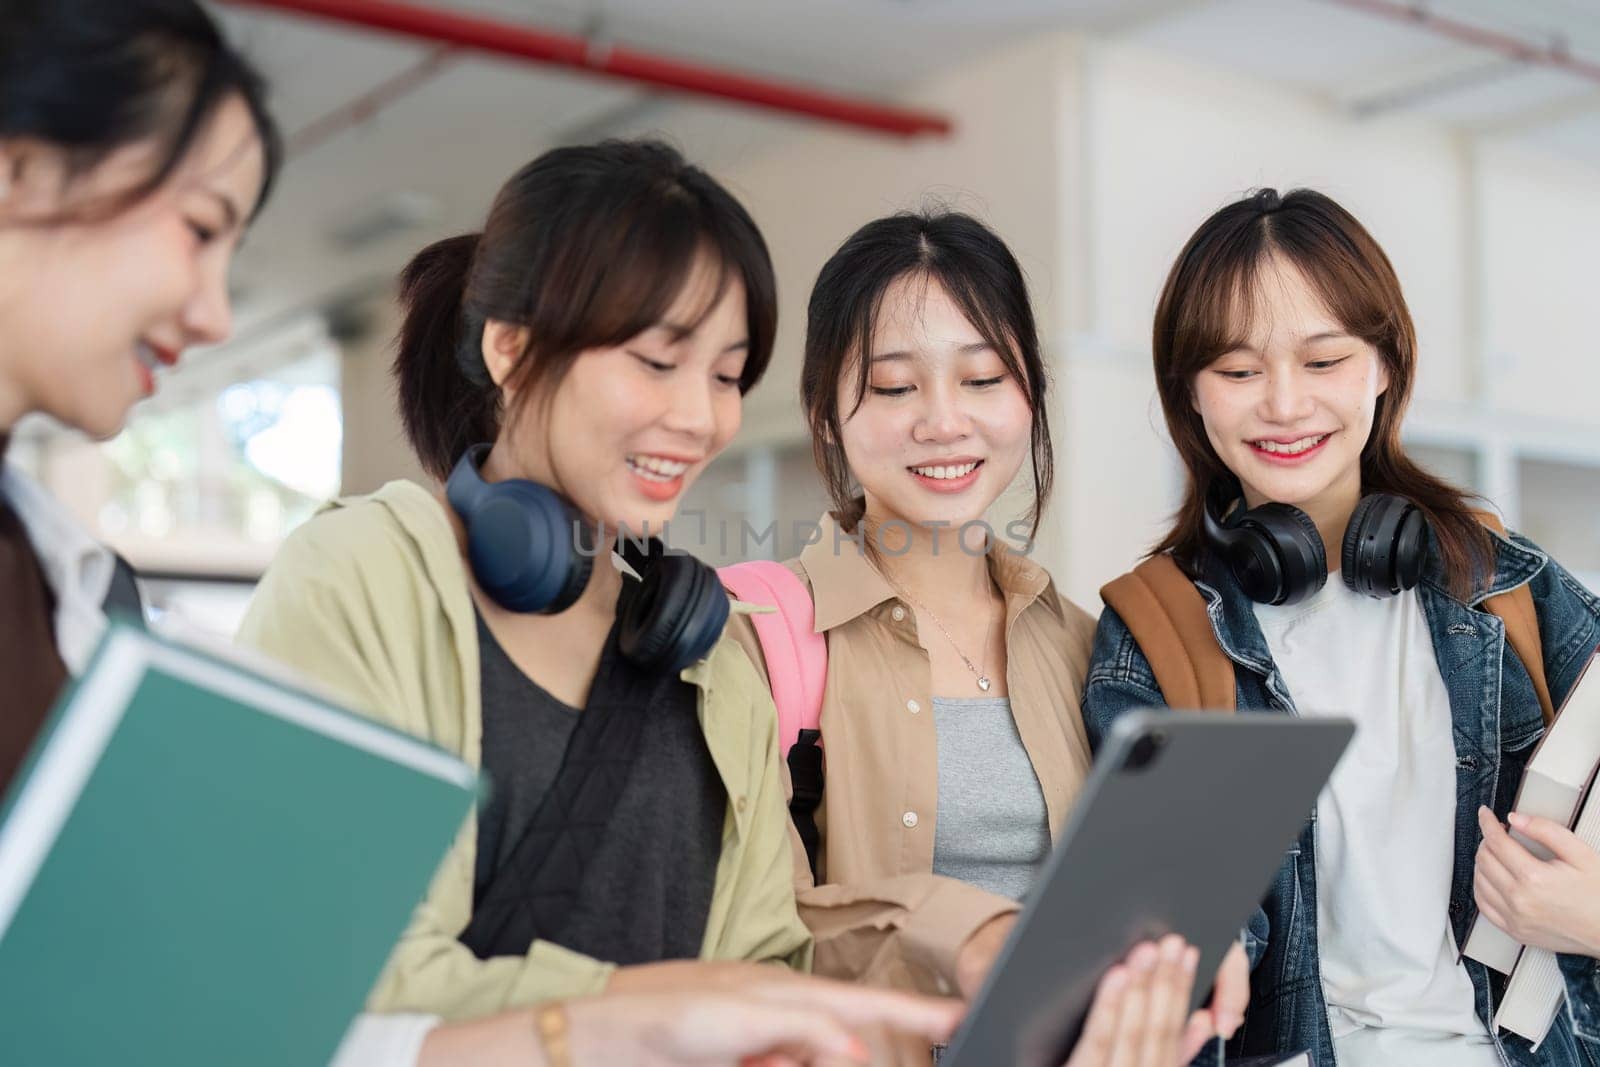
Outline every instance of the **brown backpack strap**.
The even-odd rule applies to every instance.
[[[1554,721],[1556,712],[1549,692],[1543,664],[1542,644],[1534,602],[1528,584],[1523,584],[1509,591],[1483,600],[1482,607],[1500,618],[1505,626],[1507,639],[1530,676],[1539,702],[1543,719],[1547,727]],[[1473,514],[1484,526],[1503,536],[1506,530],[1497,515],[1486,511],[1478,511]]]
[[[1236,709],[1236,686],[1233,665],[1217,642],[1201,593],[1168,554],[1157,555],[1139,564],[1135,569],[1101,588],[1102,599],[1122,619],[1149,663],[1168,707],[1181,710],[1213,710],[1231,712]]]

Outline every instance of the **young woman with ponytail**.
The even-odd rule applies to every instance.
[[[808,964],[810,941],[794,912],[781,785],[771,762],[773,712],[739,648],[717,642],[701,660],[673,669],[639,669],[619,650],[619,603],[636,585],[605,559],[570,539],[593,531],[660,530],[683,492],[738,429],[742,394],[763,376],[774,332],[773,274],[756,226],[724,189],[663,145],[614,143],[549,151],[512,176],[495,199],[484,230],[422,249],[401,277],[405,316],[394,366],[406,435],[437,486],[395,482],[364,498],[341,500],[288,538],[251,604],[239,637],[333,687],[374,716],[484,765],[492,786],[395,952],[370,1006],[460,1017],[646,981],[684,957]],[[511,556],[524,545],[485,545],[451,475],[472,449],[487,447],[467,460],[483,487],[509,483],[569,510],[554,551],[568,595],[557,611],[521,611],[486,589],[484,552]],[[588,739],[585,768],[564,768],[595,702],[641,696],[636,714],[607,711],[615,737]],[[562,813],[585,782],[604,796],[611,818],[586,826]],[[541,568],[542,561],[507,557],[505,568]]]

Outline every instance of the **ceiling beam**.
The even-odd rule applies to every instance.
[[[1600,83],[1600,63],[1573,56],[1563,43],[1536,43],[1510,34],[1439,14],[1416,3],[1407,3],[1400,0],[1323,0],[1329,3],[1408,25],[1471,46],[1491,51],[1524,64],[1547,67]]]
[[[686,61],[582,36],[392,0],[224,0],[236,6],[257,8],[339,22],[426,42],[575,70],[658,89],[740,103],[782,113],[820,119],[856,128],[905,137],[921,135],[948,136],[953,126],[948,116],[900,107]]]
[[[1476,58],[1471,63],[1424,77],[1415,77],[1375,91],[1367,91],[1358,96],[1344,98],[1341,103],[1350,113],[1361,118],[1375,118],[1387,113],[1418,106],[1437,98],[1482,87],[1497,81],[1527,73],[1526,65],[1498,57],[1486,59]]]
[[[397,74],[291,133],[286,140],[286,153],[292,159],[302,156],[346,130],[371,120],[380,112],[433,79],[456,54],[450,47],[438,47],[428,52],[423,58]]]

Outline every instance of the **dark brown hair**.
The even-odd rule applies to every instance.
[[[743,284],[749,347],[739,384],[742,393],[756,385],[769,363],[776,324],[776,284],[766,245],[749,214],[718,182],[660,142],[607,141],[596,145],[558,148],[542,155],[511,176],[494,199],[483,233],[445,239],[419,252],[401,274],[401,297],[406,310],[394,364],[402,416],[410,442],[426,471],[442,480],[469,446],[494,440],[501,428],[503,396],[483,365],[481,346],[484,323],[491,319],[525,326],[530,338],[507,383],[523,397],[542,395],[539,387],[558,383],[582,351],[618,345],[660,322],[705,256],[720,270],[719,284],[701,314],[712,311],[731,280]]]
[[[1470,494],[1424,471],[1405,454],[1399,432],[1414,383],[1417,355],[1414,325],[1391,261],[1363,226],[1328,196],[1303,188],[1282,196],[1267,188],[1215,212],[1190,238],[1169,273],[1156,310],[1152,341],[1156,382],[1170,435],[1189,474],[1184,498],[1169,532],[1150,554],[1168,551],[1192,569],[1203,546],[1203,511],[1207,493],[1215,483],[1236,488],[1237,480],[1212,449],[1192,398],[1194,377],[1219,357],[1245,344],[1250,321],[1240,321],[1239,310],[1255,306],[1263,265],[1277,255],[1299,270],[1343,328],[1375,347],[1387,370],[1388,386],[1376,403],[1373,426],[1360,460],[1362,492],[1388,492],[1412,500],[1427,516],[1453,592],[1463,596],[1492,563],[1490,537],[1469,508]]]
[[[856,361],[855,411],[866,397],[870,379],[870,350],[883,294],[900,278],[919,277],[940,284],[1026,392],[1031,412],[1034,501],[1030,511],[1031,535],[1035,535],[1053,483],[1053,459],[1046,400],[1049,381],[1024,276],[1014,256],[999,236],[972,216],[954,211],[898,213],[869,223],[853,233],[822,267],[810,297],[801,384],[802,401],[810,425],[814,454],[842,527],[852,532],[863,515],[863,500],[856,495],[841,440],[841,415],[837,387],[852,360]]]
[[[0,4],[0,138],[32,138],[65,150],[70,178],[86,174],[117,149],[154,138],[162,147],[158,163],[138,186],[74,213],[74,219],[111,215],[154,191],[170,176],[221,103],[236,94],[248,107],[264,152],[264,176],[255,211],[260,212],[283,156],[280,133],[265,104],[265,84],[251,64],[225,40],[213,18],[194,0],[3,0]]]

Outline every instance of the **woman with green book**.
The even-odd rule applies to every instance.
[[[19,419],[38,412],[98,440],[118,434],[135,403],[155,392],[157,371],[175,364],[187,347],[223,341],[232,328],[226,276],[239,240],[266,197],[281,154],[277,130],[265,108],[262,80],[195,3],[11,2],[0,5],[0,303],[0,458]],[[0,673],[8,692],[0,722],[0,789],[15,773],[64,681],[84,667],[103,630],[107,597],[138,606],[112,553],[82,529],[63,506],[11,464],[0,475]]]

